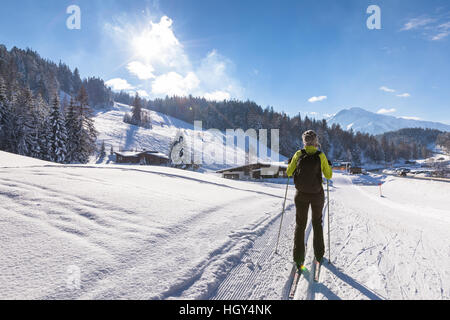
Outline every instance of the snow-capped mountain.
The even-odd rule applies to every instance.
[[[385,132],[398,130],[404,128],[424,128],[435,129],[443,131],[450,131],[450,126],[442,123],[426,121],[408,119],[395,117],[393,116],[378,114],[359,108],[343,109],[328,120],[329,125],[338,124],[344,129],[348,130],[353,129],[353,130],[371,134],[381,134]]]

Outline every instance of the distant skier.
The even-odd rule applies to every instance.
[[[296,213],[296,225],[293,256],[298,269],[302,269],[304,265],[305,255],[305,242],[304,240],[309,208],[311,205],[312,211],[312,223],[314,235],[313,244],[316,263],[321,264],[324,254],[325,249],[322,224],[322,214],[325,197],[322,185],[322,172],[326,179],[332,179],[332,170],[329,162],[325,154],[317,149],[320,146],[317,134],[314,131],[310,130],[303,133],[302,137],[305,148],[296,152],[289,164],[286,174],[290,177],[294,174],[294,181],[297,192],[295,197]]]

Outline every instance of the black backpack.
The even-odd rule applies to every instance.
[[[297,190],[304,193],[311,193],[309,194],[319,193],[323,191],[322,180],[321,161],[320,157],[321,151],[317,151],[316,153],[309,155],[304,149],[300,151],[302,153],[298,160],[296,168],[294,172],[294,183]]]

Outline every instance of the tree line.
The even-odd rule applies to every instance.
[[[322,149],[330,159],[337,160],[350,161],[357,165],[369,162],[378,163],[412,159],[425,158],[431,155],[430,145],[437,143],[441,145],[448,141],[448,136],[437,130],[416,128],[410,129],[405,129],[376,136],[342,129],[340,125],[336,124],[329,126],[326,120],[318,120],[299,114],[294,116],[290,116],[283,112],[277,112],[270,106],[264,108],[251,101],[230,100],[226,101],[210,101],[205,99],[190,96],[184,97],[173,96],[162,99],[155,99],[146,102],[146,108],[169,115],[190,123],[196,120],[202,121],[204,129],[215,128],[221,130],[240,128],[244,130],[252,128],[256,130],[263,129],[279,129],[280,145],[280,153],[289,157],[302,147],[301,134],[307,130],[315,130],[319,135]],[[125,100],[126,94],[121,93],[121,97]]]
[[[0,76],[0,150],[49,161],[60,163],[87,163],[96,148],[97,135],[92,117],[92,111],[88,105],[88,97],[86,89],[82,85],[76,99],[71,98],[69,103],[66,99],[61,104],[59,94],[55,91],[51,96],[51,104],[47,103],[40,93],[34,94],[28,87],[24,88],[16,87],[15,91],[9,90],[6,82]]]
[[[115,101],[134,106],[131,114],[125,115],[124,122],[151,128],[151,119],[143,109],[157,111],[190,123],[196,120],[202,121],[204,129],[216,128],[220,130],[231,129],[268,129],[270,143],[270,129],[279,129],[280,145],[280,153],[289,157],[302,147],[301,133],[310,129],[315,130],[320,136],[322,150],[327,154],[329,159],[351,161],[358,165],[367,162],[389,162],[414,158],[424,158],[430,155],[429,145],[437,144],[448,147],[449,135],[438,131],[429,131],[422,129],[405,130],[376,136],[345,130],[338,125],[329,126],[325,120],[318,120],[299,114],[290,116],[283,112],[277,112],[270,106],[263,108],[254,102],[237,100],[213,101],[191,96],[181,97],[176,96],[148,100],[133,96],[126,92],[114,93],[106,86],[103,80],[95,77],[82,80],[77,67],[73,71],[63,63],[56,64],[42,58],[35,52],[29,49],[23,50],[14,47],[9,51],[0,44],[0,76],[3,80],[4,92],[3,105],[8,107],[0,108],[1,113],[14,114],[4,127],[3,134],[9,135],[8,140],[1,143],[3,149],[22,154],[37,154],[35,141],[38,136],[31,137],[23,132],[27,131],[35,132],[44,119],[52,114],[50,111],[55,104],[56,92],[64,92],[69,97],[77,97],[71,101],[58,101],[62,105],[60,115],[66,125],[66,134],[69,141],[74,137],[81,136],[83,141],[93,140],[94,131],[90,108],[100,108],[109,106]],[[79,159],[74,154],[72,145],[67,147],[68,156],[66,161],[86,162],[86,150],[92,151],[95,145],[83,142]],[[68,123],[75,123],[85,129],[75,132]],[[78,120],[72,119],[75,113]],[[0,116],[6,119],[8,115]]]
[[[96,77],[92,77],[82,80],[78,68],[76,68],[72,71],[67,65],[61,62],[57,64],[43,58],[36,52],[30,49],[23,50],[15,47],[8,51],[4,45],[0,45],[0,75],[12,90],[28,87],[32,92],[41,96],[43,100],[50,104],[54,93],[61,91],[68,95],[75,97],[83,86],[88,96],[88,106],[100,108],[112,105],[114,99],[114,95],[110,88],[107,87],[102,79]]]

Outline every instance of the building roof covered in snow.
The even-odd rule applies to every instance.
[[[168,159],[170,158],[166,155],[160,152],[156,151],[143,151],[139,152],[131,151],[123,151],[121,152],[115,152],[116,155],[128,158],[134,157],[138,158],[142,155],[149,155],[161,158]]]

